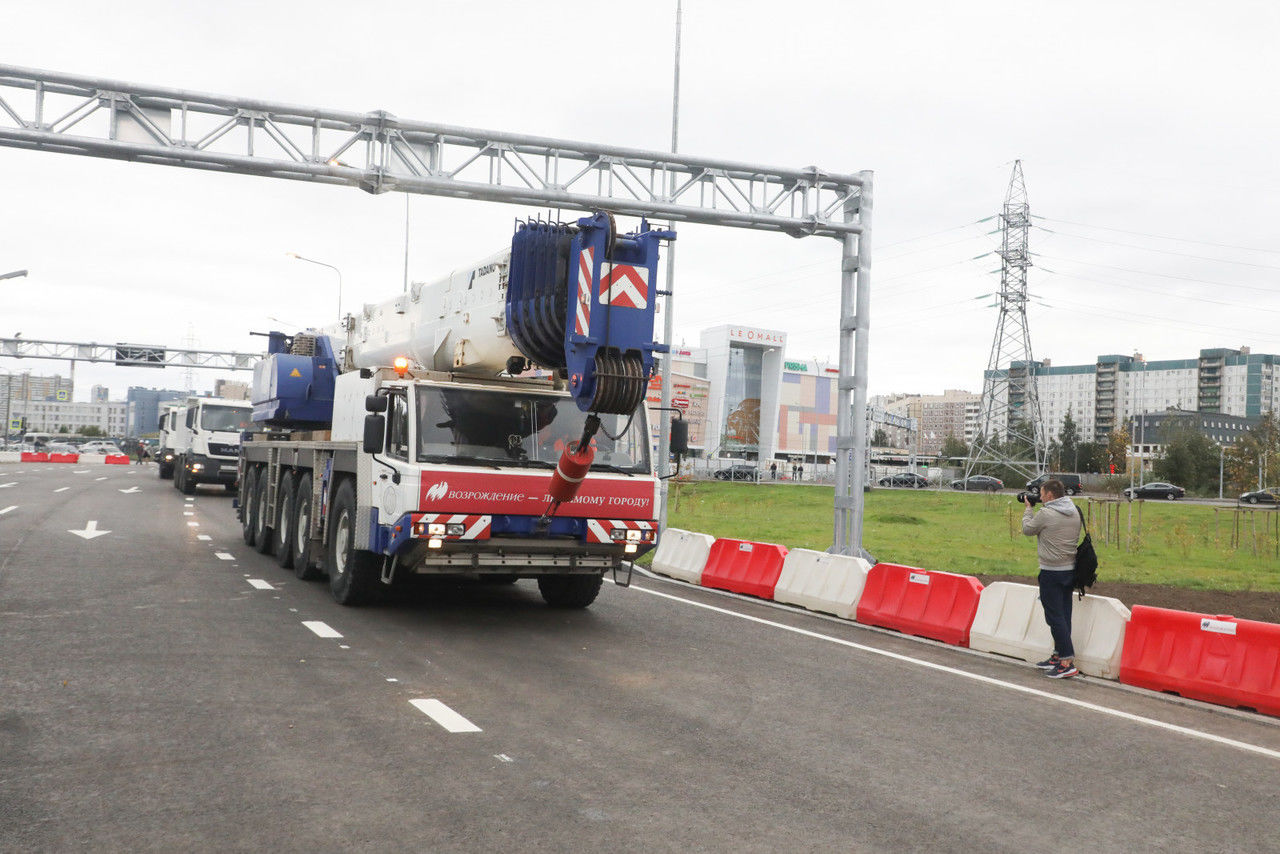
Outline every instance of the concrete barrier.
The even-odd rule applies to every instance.
[[[651,566],[654,571],[673,578],[697,584],[701,584],[701,578],[714,538],[709,535],[672,528],[668,528],[661,533]]]
[[[131,461],[128,455],[121,454],[119,455],[106,455],[103,462],[107,464],[124,465],[128,465]]]
[[[983,587],[977,578],[947,572],[929,571],[901,565],[878,563],[869,570],[864,590],[856,610],[856,620],[861,623],[888,628],[961,646],[968,646],[970,628],[976,612]]]
[[[1280,625],[1270,623],[1136,605],[1127,631],[1120,670],[1120,682],[1228,706],[1250,708],[1266,714],[1280,716]]]
[[[775,601],[796,605],[848,619],[853,617],[864,588],[870,564],[861,558],[802,549],[793,549],[788,552],[773,597]]]
[[[21,452],[13,451],[0,451],[0,463],[4,463],[21,462],[22,457]]]
[[[713,542],[700,582],[704,586],[771,599],[788,550],[782,545],[720,538]]]
[[[1005,655],[1031,662],[1046,659],[1053,649],[1053,642],[1038,599],[1038,587],[1007,582],[995,582],[982,591],[970,634],[970,648]],[[1130,610],[1115,598],[1089,595],[1082,599],[1073,600],[1072,639],[1075,650],[1074,664],[1087,675],[1118,680],[1126,626],[1130,617]]]

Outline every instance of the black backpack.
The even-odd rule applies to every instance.
[[[1073,570],[1073,587],[1083,600],[1086,589],[1097,583],[1097,577],[1098,559],[1085,523],[1082,511],[1077,505],[1077,512],[1080,517],[1084,537],[1082,541],[1077,547]]]

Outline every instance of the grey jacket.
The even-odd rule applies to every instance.
[[[1045,503],[1037,514],[1030,506],[1025,509],[1022,522],[1023,535],[1038,537],[1037,551],[1040,568],[1048,570],[1072,570],[1081,531],[1081,519],[1072,501],[1065,496]]]

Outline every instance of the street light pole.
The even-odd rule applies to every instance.
[[[287,255],[293,258],[311,263],[331,269],[337,274],[338,280],[338,319],[342,320],[342,273],[336,266],[323,262],[308,258],[292,252],[288,252]]]

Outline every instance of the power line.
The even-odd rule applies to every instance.
[[[1083,261],[1076,259],[1034,253],[1037,257],[1095,267],[1099,267],[1150,276],[1224,287],[1232,287],[1256,291],[1273,295],[1280,295],[1280,289],[1239,284],[1235,283],[1181,276],[1112,265]]]
[[[1210,257],[1157,248],[1100,239],[1047,228],[1042,226],[1032,226],[1035,228],[1046,233],[1110,245],[1175,256],[1227,264],[1232,264],[1272,270],[1280,270],[1280,266],[1263,264]]]
[[[1192,243],[1216,247],[1275,254],[1280,254],[1280,250],[1258,247],[1228,244],[1197,240],[1189,238],[1176,237],[1110,227],[1033,215],[1034,219],[1103,230],[1178,242]]]
[[[1168,298],[1196,301],[1229,307],[1238,307],[1239,303],[1173,293],[1144,287],[1130,283],[1123,283],[1092,278],[1075,274],[1060,273],[1041,266],[1040,270],[1050,275],[1069,278],[1149,293]],[[1280,309],[1268,308],[1252,305],[1248,309],[1252,311],[1263,311],[1271,313],[1280,313]]]

